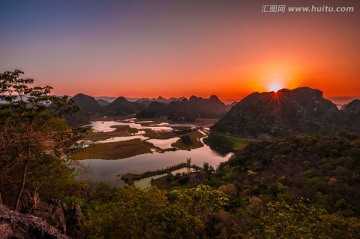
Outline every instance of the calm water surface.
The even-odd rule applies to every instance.
[[[81,160],[80,163],[88,168],[88,173],[82,177],[93,182],[105,181],[114,186],[125,184],[118,175],[121,175],[127,173],[136,173],[140,174],[148,171],[160,169],[176,165],[180,163],[186,163],[186,159],[191,158],[191,163],[201,166],[206,162],[215,168],[222,162],[227,161],[231,155],[222,156],[212,150],[206,144],[203,147],[189,151],[185,150],[170,151],[162,153],[156,152],[134,156],[129,158],[115,160],[89,159]],[[131,119],[126,122],[108,121],[102,121],[92,122],[91,124],[94,130],[108,132],[115,129],[110,127],[113,125],[128,125],[133,128],[134,124],[139,128],[136,129],[145,129],[142,125],[134,122],[134,119]],[[158,142],[153,139],[148,140],[149,142],[153,142],[155,146],[168,147],[179,138],[170,138],[170,139]],[[158,126],[154,125],[145,127],[157,130],[163,129],[167,131],[171,127],[163,126],[166,124],[159,124]],[[181,125],[185,127],[189,125]]]
[[[141,130],[149,129],[155,131],[172,131],[173,128],[168,126],[163,126],[165,125],[161,123],[159,124],[153,124],[150,126],[145,126],[140,123],[145,123],[144,121],[135,123],[135,117],[134,119],[130,119],[122,121],[94,121],[89,125],[87,126],[91,126],[95,131],[100,132],[111,132],[116,130],[116,128],[111,126],[126,126],[126,125],[130,126],[130,128]]]

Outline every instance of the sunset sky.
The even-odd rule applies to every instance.
[[[251,1],[237,0],[119,0],[115,1],[103,0],[23,0],[0,0],[0,72],[17,69],[25,70],[26,76],[33,78],[40,84],[54,86],[54,94],[64,94],[73,95],[80,92],[96,96],[155,97],[175,97],[196,95],[207,97],[213,93],[224,99],[239,99],[254,91],[268,91],[271,84],[277,84],[290,89],[302,86],[307,86],[322,90],[327,97],[340,96],[360,96],[360,0],[315,0],[311,1],[289,0],[278,1],[274,0]],[[355,10],[351,13],[261,13],[262,6],[267,4],[279,4],[289,6],[353,6]]]

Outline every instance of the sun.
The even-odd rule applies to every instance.
[[[269,87],[269,91],[271,91],[276,92],[282,89],[283,88],[281,84],[277,83],[272,83]]]

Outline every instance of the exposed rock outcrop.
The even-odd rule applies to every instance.
[[[81,231],[81,227],[84,221],[84,216],[80,206],[73,203],[68,208],[66,215],[67,235],[77,238]]]
[[[80,232],[81,226],[84,220],[84,216],[80,207],[80,206],[73,203],[68,205],[59,200],[53,199],[48,203],[40,202],[36,210],[34,210],[33,214],[39,217],[44,219],[63,233],[72,237],[76,237]]]
[[[25,189],[21,203],[21,208],[20,212],[33,215],[42,219],[57,229],[62,233],[75,238],[79,235],[84,220],[84,216],[80,207],[74,203],[67,204],[62,201],[58,199],[52,199],[47,202],[41,201],[39,196],[35,193]]]
[[[12,211],[5,206],[0,204],[0,238],[9,238],[28,239],[33,238],[56,239],[65,239],[69,238],[54,227],[49,225],[46,221],[34,216],[26,214],[22,214],[18,212]]]

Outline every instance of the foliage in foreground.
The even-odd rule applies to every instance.
[[[68,169],[68,163],[65,158],[73,151],[75,142],[79,139],[80,133],[68,127],[61,117],[77,109],[66,97],[57,97],[50,95],[51,91],[51,87],[47,86],[43,87],[33,86],[34,79],[25,78],[21,78],[22,71],[16,70],[12,72],[8,71],[0,74],[0,186],[0,202],[7,205],[15,210],[21,210],[21,201],[30,201],[24,198],[25,192],[30,192],[33,202],[33,207],[36,207],[36,199],[39,193],[45,196],[51,194],[52,197],[60,196],[61,192],[60,188],[69,187],[69,179],[74,180],[74,175],[72,171]],[[74,181],[70,184],[77,184]]]
[[[103,186],[98,189],[97,198],[92,201],[87,210],[88,219],[86,223],[84,232],[91,238],[197,238],[206,238],[205,234],[206,218],[212,215],[227,203],[227,198],[222,192],[212,189],[207,186],[202,186],[192,189],[173,191],[168,194],[164,191],[153,188],[147,190],[143,190],[133,187],[125,187],[106,192],[106,186]]]
[[[87,238],[250,238],[358,238],[360,231],[360,221],[356,218],[345,218],[338,214],[329,214],[323,209],[319,209],[310,205],[308,201],[302,199],[292,204],[283,201],[263,202],[259,197],[252,197],[241,205],[234,207],[231,201],[238,199],[235,195],[231,196],[222,191],[213,189],[207,186],[199,186],[195,188],[175,190],[167,192],[154,187],[144,190],[133,187],[113,188],[101,184],[89,204],[85,206],[88,218],[84,226],[83,236]]]

